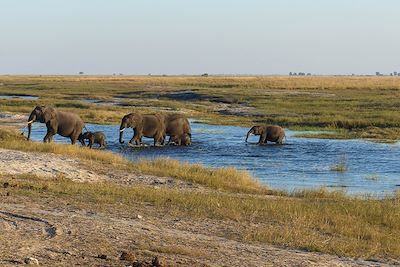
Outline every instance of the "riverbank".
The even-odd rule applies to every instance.
[[[1,223],[5,226],[0,234],[4,264],[22,260],[26,256],[36,257],[45,264],[60,262],[71,263],[120,265],[119,255],[125,250],[141,261],[150,261],[154,255],[173,266],[204,265],[257,266],[268,264],[275,266],[301,265],[330,266],[334,265],[373,266],[398,263],[400,256],[400,248],[396,239],[400,232],[399,219],[399,197],[394,196],[379,200],[347,197],[339,192],[330,193],[324,190],[310,190],[288,193],[271,190],[258,184],[241,172],[208,169],[200,166],[146,161],[137,165],[104,151],[96,151],[68,145],[27,142],[17,133],[2,130],[0,136],[0,157],[8,162],[1,167]],[[53,238],[46,237],[46,225],[52,225],[57,229]],[[46,175],[35,170],[50,170],[51,175]],[[160,172],[167,166],[171,165],[173,169]],[[347,257],[364,258],[359,260]]]

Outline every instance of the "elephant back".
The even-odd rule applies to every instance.
[[[186,133],[190,135],[191,135],[191,129],[190,124],[186,116],[181,114],[167,114],[165,118],[166,134],[171,136],[172,135],[181,135]]]

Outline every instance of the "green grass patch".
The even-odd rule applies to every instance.
[[[87,122],[96,123],[118,123],[123,115],[135,111],[151,113],[166,109],[185,113],[190,117],[203,120],[213,124],[250,126],[255,123],[276,124],[291,128],[299,128],[341,130],[332,135],[301,135],[305,137],[334,138],[346,139],[351,138],[362,138],[394,142],[400,138],[400,78],[396,77],[211,77],[170,76],[166,77],[130,76],[115,77],[107,76],[0,76],[0,94],[27,94],[40,96],[38,101],[12,100],[0,100],[0,110],[15,112],[29,113],[36,104],[52,105],[64,110],[76,112]],[[78,102],[83,99],[93,99],[93,95],[97,99],[109,99],[122,98],[123,105],[104,106]],[[177,93],[181,93],[193,92],[197,96],[188,99],[176,97]]]

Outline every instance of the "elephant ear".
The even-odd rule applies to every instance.
[[[136,114],[131,114],[131,116],[129,117],[129,121],[133,126],[133,124],[135,125],[140,121],[142,120],[142,115],[135,113]]]
[[[42,109],[43,111],[43,115],[45,122],[46,123],[56,118],[56,112],[54,108],[48,107],[46,107]]]

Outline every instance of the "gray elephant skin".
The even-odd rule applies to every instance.
[[[42,141],[47,142],[51,142],[54,135],[58,134],[64,137],[69,137],[72,144],[75,144],[78,139],[83,146],[85,144],[81,138],[82,130],[84,126],[83,120],[76,114],[68,112],[59,111],[51,107],[41,106],[36,106],[31,113],[28,120],[28,135],[27,140],[30,139],[32,124],[37,121],[41,123],[45,123],[47,128],[47,133]]]
[[[99,131],[95,132],[84,132],[82,136],[83,140],[88,140],[89,144],[88,145],[89,149],[90,147],[91,149],[94,144],[99,144],[99,148],[106,148],[106,138],[104,133]]]
[[[170,144],[178,146],[190,146],[191,144],[191,137],[187,134],[185,132],[185,134],[178,136],[172,136],[169,141],[169,145]]]
[[[266,126],[253,126],[248,132],[246,138],[246,142],[247,142],[249,135],[254,134],[252,135],[260,136],[259,142],[257,144],[261,145],[266,144],[267,144],[267,141],[274,142],[278,144],[283,144],[283,140],[285,137],[285,132],[283,128],[279,126],[275,125],[268,125]]]
[[[164,122],[166,127],[165,134],[170,137],[168,143],[174,142],[176,146],[177,145],[191,145],[191,139],[192,137],[190,124],[186,116],[185,116],[181,114],[167,114],[165,115],[164,116]]]
[[[160,145],[164,142],[165,130],[164,117],[159,115],[142,115],[138,113],[131,113],[124,116],[121,121],[119,143],[124,143],[123,139],[123,135],[124,131],[128,128],[133,128],[134,134],[132,138],[129,143],[138,145],[142,145],[142,137],[154,138],[154,145]]]

